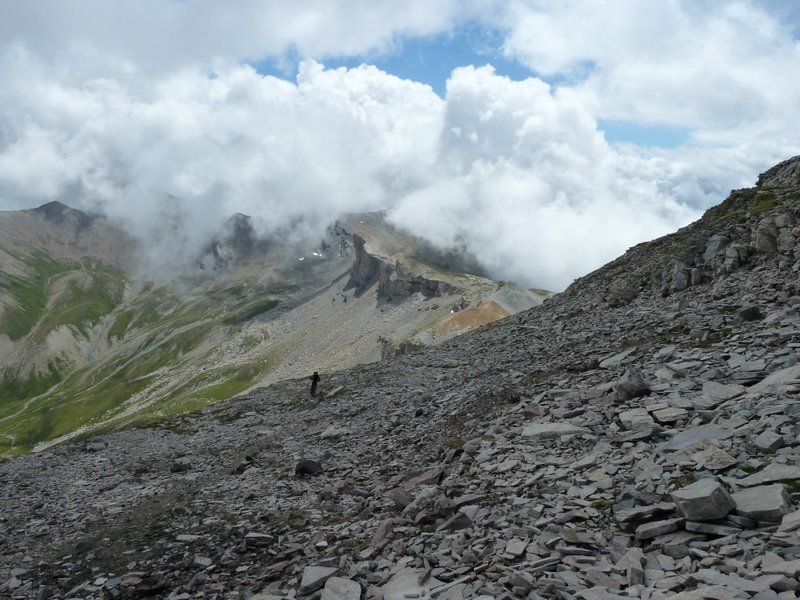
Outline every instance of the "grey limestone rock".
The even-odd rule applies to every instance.
[[[295,467],[295,476],[314,475],[321,474],[324,470],[321,462],[310,459],[300,459]]]
[[[321,600],[359,600],[361,596],[361,587],[357,582],[347,578],[339,577],[330,577],[326,582],[321,596]]]
[[[683,430],[661,446],[665,450],[670,451],[685,450],[690,448],[696,444],[701,444],[712,441],[728,439],[734,435],[734,431],[727,426],[711,423],[712,424],[702,425]]]
[[[780,522],[784,516],[793,511],[790,498],[784,487],[778,483],[773,485],[757,486],[734,493],[732,497],[736,507],[736,514],[759,521]]]
[[[763,432],[753,439],[754,446],[763,452],[770,453],[774,452],[784,446],[783,436],[769,430]]]
[[[170,467],[170,471],[174,473],[180,473],[185,472],[191,470],[193,466],[190,458],[186,457],[180,457],[175,459]]]
[[[792,531],[800,529],[800,509],[786,514],[782,518],[781,523],[779,527],[779,531]]]
[[[638,397],[643,396],[649,393],[650,389],[641,372],[637,369],[628,369],[624,375],[615,383],[613,387],[615,398],[618,402],[623,402]]]
[[[585,427],[562,422],[554,422],[552,423],[536,423],[526,426],[523,431],[523,435],[531,439],[553,439],[567,435],[577,435],[591,433],[589,429]]]
[[[648,540],[677,530],[681,520],[675,519],[669,519],[667,520],[657,521],[645,523],[636,528],[635,533],[636,540]]]
[[[338,569],[334,567],[320,566],[308,566],[303,571],[302,577],[298,594],[302,596],[311,594],[323,588],[328,580],[333,577],[338,573]]]
[[[706,521],[719,519],[727,515],[735,506],[733,499],[717,480],[710,479],[702,479],[671,493],[672,498],[680,512],[688,519],[694,521]]]
[[[750,487],[770,483],[789,480],[796,480],[800,479],[800,466],[774,463],[761,470],[737,481],[738,486]]]

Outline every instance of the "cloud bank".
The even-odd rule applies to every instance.
[[[83,209],[102,209],[152,241],[163,235],[165,219],[181,217],[183,235],[168,251],[189,257],[234,211],[253,215],[265,234],[300,221],[311,239],[342,212],[391,208],[394,222],[441,245],[462,244],[476,254],[493,276],[557,290],[636,244],[688,223],[734,188],[752,184],[758,172],[799,151],[800,81],[785,74],[800,67],[800,48],[789,16],[752,2],[692,3],[669,0],[652,5],[630,0],[552,2],[418,2],[415,11],[395,3],[308,2],[236,2],[236,9],[206,0],[105,3],[67,0],[31,3],[4,2],[7,18],[0,27],[0,209],[30,207],[56,198]],[[404,38],[453,31],[468,19],[503,32],[501,52],[531,68],[531,78],[516,82],[496,74],[491,66],[464,66],[453,71],[441,98],[427,84],[401,79],[367,64],[352,69],[323,67],[324,57],[397,51]],[[673,149],[608,143],[602,131],[603,118],[689,129],[689,142]],[[249,61],[304,55],[294,82],[262,74]]]

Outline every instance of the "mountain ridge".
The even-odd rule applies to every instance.
[[[99,429],[152,421],[224,399],[257,385],[303,375],[309,369],[329,370],[377,360],[407,343],[429,344],[470,329],[473,323],[436,331],[436,324],[450,316],[450,306],[476,303],[491,295],[498,284],[476,276],[464,276],[428,266],[407,253],[401,260],[396,251],[400,245],[434,254],[422,241],[390,228],[383,214],[350,216],[329,228],[327,238],[310,246],[282,240],[288,233],[269,239],[259,237],[249,216],[235,214],[197,256],[181,268],[167,267],[166,257],[148,267],[139,250],[140,243],[111,221],[53,202],[39,208],[0,214],[0,231],[10,243],[0,258],[0,368],[4,400],[0,406],[0,454],[22,452]],[[351,257],[353,230],[372,236],[372,245],[381,250],[390,238],[395,246],[393,258],[363,252]],[[381,281],[365,281],[354,297],[346,282],[357,275],[361,259],[380,267]],[[523,292],[508,314],[542,301],[542,294]]]

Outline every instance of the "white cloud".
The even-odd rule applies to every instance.
[[[449,30],[457,23],[475,14],[480,7],[491,4],[484,1],[428,0],[354,2],[347,0],[269,0],[233,0],[225,2],[214,0],[81,0],[38,0],[34,2],[0,1],[3,17],[0,21],[0,40],[21,42],[56,64],[67,56],[80,59],[82,69],[90,74],[116,66],[134,73],[179,69],[191,65],[212,65],[216,60],[225,63],[279,56],[291,51],[305,57],[349,56],[390,50],[401,36],[422,36]]]
[[[641,239],[642,230],[654,235],[665,234],[698,214],[657,189],[655,181],[643,177],[625,161],[644,161],[618,155],[597,130],[595,121],[568,88],[554,92],[540,80],[514,82],[494,74],[490,67],[457,69],[448,83],[446,113],[437,165],[431,170],[440,174],[431,184],[401,199],[392,215],[395,222],[442,244],[464,243],[495,275],[551,289],[562,289],[573,277],[601,265]]]
[[[0,176],[0,208],[31,206],[56,198],[86,209],[102,205],[110,215],[128,220],[146,238],[168,237],[170,248],[152,247],[186,257],[233,212],[252,214],[266,231],[301,220],[314,235],[339,213],[395,206],[394,220],[439,243],[465,243],[498,276],[556,290],[625,250],[629,245],[676,229],[733,188],[751,184],[759,171],[799,151],[800,84],[790,75],[798,70],[798,43],[789,24],[751,2],[538,1],[334,2],[166,0],[54,0],[24,3],[0,0]],[[449,31],[471,18],[506,31],[505,53],[562,82],[555,88],[536,78],[513,82],[484,67],[455,69],[442,99],[426,85],[396,78],[373,67],[328,70],[313,60],[303,61],[295,83],[261,75],[245,62],[294,54],[318,58],[390,51],[405,38]],[[689,127],[689,145],[669,150],[607,143],[596,123],[609,118]],[[179,214],[187,225],[181,235],[165,235],[164,224]]]
[[[646,3],[637,0],[573,0],[561,3],[517,1],[503,18],[509,30],[504,52],[520,60],[535,71],[547,75],[578,73],[587,76],[576,88],[593,104],[596,117],[681,125],[702,130],[708,138],[714,130],[752,132],[777,114],[784,124],[786,116],[800,113],[796,100],[800,94],[800,80],[787,74],[797,72],[800,62],[800,41],[794,37],[792,23],[775,19],[775,13],[748,1],[708,2],[673,0]]]

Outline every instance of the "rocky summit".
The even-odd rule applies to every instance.
[[[781,163],[761,176],[755,188],[737,191],[695,223],[671,235],[639,246],[539,306],[435,346],[323,376],[314,398],[305,379],[287,380],[161,424],[63,444],[0,464],[0,595],[9,598],[333,599],[480,598],[796,599],[800,585],[800,246],[800,157]]]

